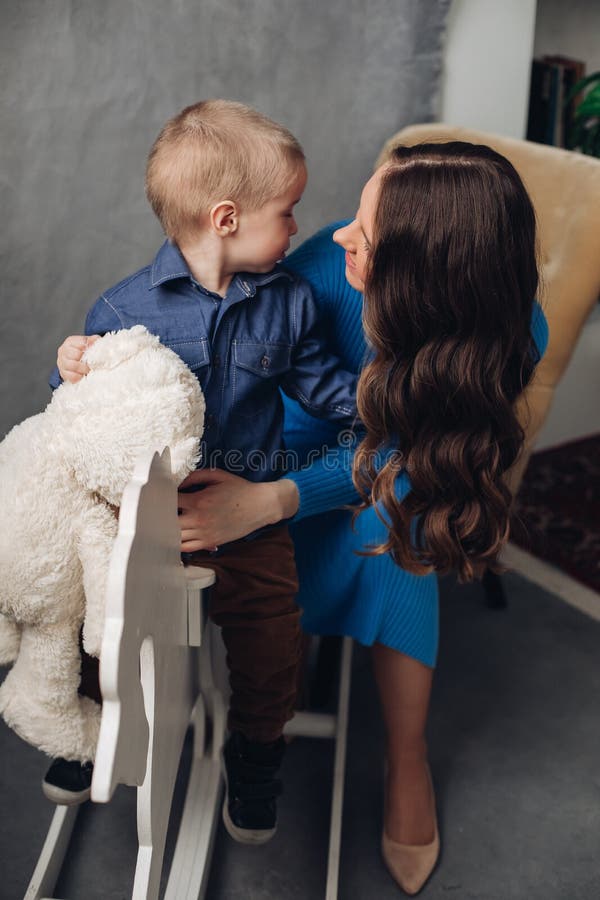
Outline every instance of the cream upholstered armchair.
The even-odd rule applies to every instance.
[[[516,493],[538,434],[548,414],[556,387],[566,369],[586,320],[600,295],[600,160],[558,148],[443,124],[422,124],[405,127],[386,142],[376,163],[383,163],[393,148],[401,144],[412,145],[429,141],[461,140],[489,145],[508,158],[519,172],[533,201],[538,221],[541,274],[540,300],[549,324],[549,342],[547,351],[520,403],[521,418],[526,434],[525,451],[511,475],[511,486]]]

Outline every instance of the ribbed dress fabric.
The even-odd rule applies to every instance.
[[[351,457],[344,432],[339,438],[337,426],[307,415],[296,402],[285,397],[285,447],[298,455],[298,470],[287,474],[296,482],[300,496],[299,511],[291,522],[300,582],[298,602],[303,610],[303,625],[306,631],[316,634],[350,635],[365,646],[379,642],[431,666],[435,665],[438,646],[438,590],[436,575],[416,576],[399,569],[389,555],[362,557],[353,552],[386,540],[386,529],[372,508],[361,513],[352,529],[351,513],[338,507],[359,501],[351,479]],[[328,225],[303,244],[286,259],[285,266],[310,281],[321,314],[329,350],[336,354],[345,368],[358,374],[366,357],[366,346],[361,322],[362,295],[351,287],[345,279],[344,251],[332,242],[333,231],[345,222]],[[542,353],[547,343],[547,325],[540,308],[536,306],[531,331]],[[408,478],[404,475],[397,480],[398,497],[404,496],[409,490]],[[317,448],[327,449],[324,455],[306,465],[307,454]]]

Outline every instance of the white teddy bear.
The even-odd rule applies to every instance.
[[[178,483],[198,464],[205,405],[198,380],[176,354],[164,346],[142,326],[104,335],[83,354],[91,372],[76,384],[61,384],[45,411],[14,427],[0,445],[0,663],[15,662],[0,688],[0,710],[5,720],[21,737],[52,756],[84,762],[94,759],[101,709],[93,700],[78,695],[80,672],[79,632],[83,624],[83,646],[90,655],[99,656],[103,632],[105,591],[110,554],[119,523],[111,506],[118,506],[140,453],[170,447],[173,474]]]

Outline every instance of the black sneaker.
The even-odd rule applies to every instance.
[[[226,784],[226,795],[223,807],[223,820],[228,833],[238,842],[257,845],[268,842],[275,834],[277,821],[276,799],[282,792],[282,782],[275,777],[280,766],[285,749],[283,736],[271,743],[262,743],[250,741],[239,732],[233,732],[228,739],[223,750]]]
[[[71,806],[80,804],[90,799],[93,768],[93,764],[89,762],[83,764],[78,761],[68,761],[62,758],[57,758],[53,762],[42,781],[42,789],[45,796],[51,801],[57,804]]]

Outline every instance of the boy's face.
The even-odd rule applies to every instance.
[[[301,198],[307,181],[306,169],[303,165],[290,179],[289,188],[281,195],[269,201],[257,210],[241,213],[236,237],[235,260],[237,270],[259,273],[270,271],[278,261],[282,259],[289,248],[291,238],[298,230],[294,215],[294,208]]]

